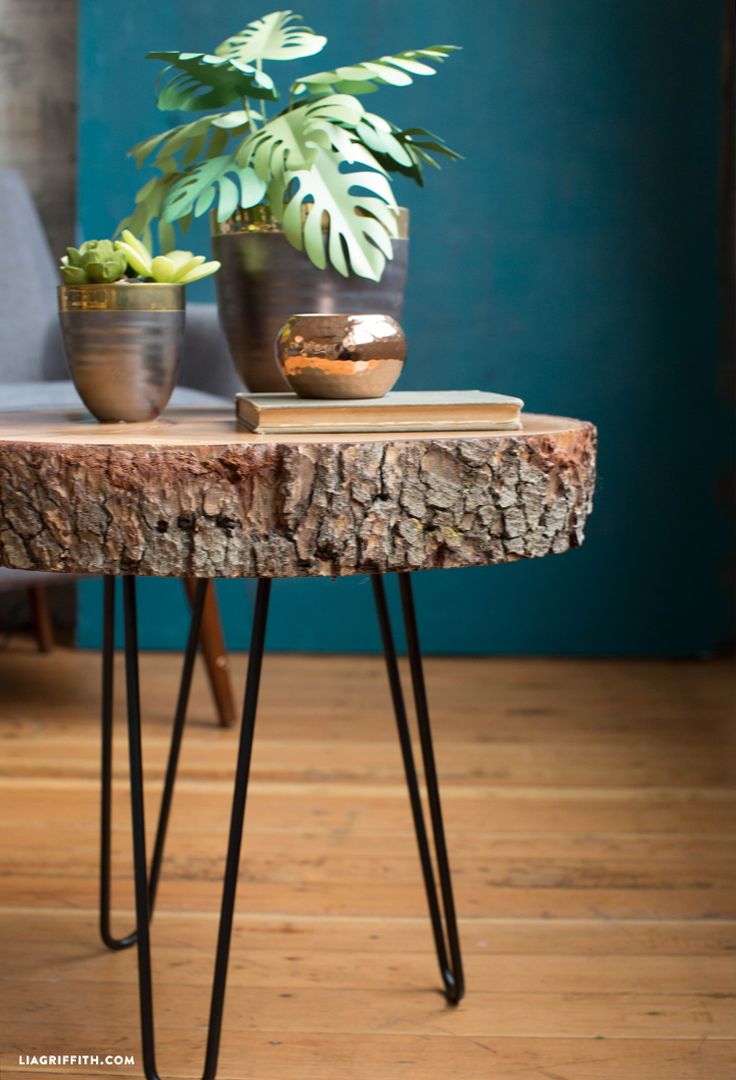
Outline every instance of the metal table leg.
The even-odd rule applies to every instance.
[[[120,940],[111,935],[109,917],[110,877],[110,809],[114,580],[105,582],[105,623],[103,661],[102,846],[100,925],[103,939],[110,948],[121,949],[137,943],[141,1025],[144,1068],[147,1080],[160,1080],[156,1064],[150,933],[149,925],[158,882],[207,583],[199,581],[184,663],[150,874],[146,855],[135,576],[123,578],[125,658],[136,915],[136,930]],[[464,994],[461,954],[440,801],[423,670],[409,573],[398,575],[439,882],[437,890],[392,629],[382,578],[376,574],[372,583],[437,955],[447,1000],[456,1005]],[[213,1080],[216,1072],[251,759],[271,583],[269,579],[258,580],[234,788],[210,1008],[203,1080]]]
[[[113,695],[114,683],[114,642],[115,578],[105,577],[104,583],[102,677],[101,804],[99,928],[103,943],[112,950],[117,951],[130,947],[136,940],[136,932],[132,931],[120,939],[114,936],[111,929],[110,907],[111,889],[111,819]],[[197,581],[192,604],[192,613],[172,731],[170,746],[149,878],[149,917],[152,916],[163,857],[166,835],[193,672],[197,652],[208,581],[202,579]]]
[[[413,690],[430,812],[446,933],[443,929],[441,912],[428,840],[398,663],[383,581],[379,574],[372,577],[374,595],[407,783],[436,950],[447,1001],[456,1005],[464,995],[464,977],[448,856],[441,807],[422,661],[412,591],[410,573],[398,574]]]
[[[258,584],[249,657],[239,746],[237,755],[233,798],[210,1007],[203,1080],[212,1080],[216,1073],[241,846],[270,591],[270,579],[261,579]],[[138,661],[136,594],[135,577],[124,577],[123,584],[125,634],[125,654],[135,891],[140,1012],[144,1069],[147,1080],[158,1080],[155,1052],[155,1034],[149,922],[150,910],[146,852]]]

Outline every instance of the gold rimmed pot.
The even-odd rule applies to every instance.
[[[254,392],[284,391],[288,389],[278,365],[274,361],[273,344],[279,329],[293,312],[320,312],[324,314],[344,312],[363,313],[383,312],[399,321],[402,315],[408,260],[409,213],[402,208],[398,224],[399,236],[392,241],[393,258],[387,263],[380,281],[376,282],[354,275],[344,277],[330,266],[322,270],[316,268],[302,251],[297,251],[268,216],[247,211],[219,225],[212,217],[212,244],[214,257],[221,262],[222,268],[215,278],[219,314],[236,369],[247,388]]]
[[[276,354],[282,372],[291,389],[300,396],[309,398],[364,399],[383,397],[394,385],[402,372],[407,352],[406,340],[399,324],[387,314],[330,314],[308,313],[292,315],[280,330],[276,342]]]
[[[58,290],[59,314],[69,370],[78,392],[89,411],[101,422],[141,422],[155,419],[168,403],[177,380],[185,322],[185,291],[182,285],[141,282],[123,282],[105,285],[59,285]]]

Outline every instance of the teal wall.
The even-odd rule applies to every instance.
[[[467,158],[431,176],[423,193],[401,180],[399,197],[412,211],[411,269],[405,320],[411,351],[403,388],[481,387],[522,395],[529,409],[589,418],[600,427],[600,478],[586,546],[568,555],[504,567],[423,574],[417,584],[426,647],[440,652],[683,655],[710,652],[728,635],[730,607],[723,580],[730,535],[715,496],[729,462],[730,420],[718,396],[718,177],[722,4],[715,0],[374,0],[306,0],[297,8],[331,40],[323,55],[301,63],[308,71],[441,41],[464,45],[436,77],[371,96],[369,104],[400,122],[431,127]],[[153,105],[152,82],[158,65],[142,58],[147,49],[206,50],[262,12],[259,5],[231,0],[127,0],[119,4],[81,0],[79,214],[82,235],[106,235],[128,210],[141,176],[124,156],[128,146],[168,123]],[[275,648],[368,650],[378,647],[367,581],[283,582],[276,586],[269,644]],[[175,648],[182,643],[185,605],[178,582],[147,582],[142,599],[144,643]],[[232,582],[222,589],[230,645],[244,647],[252,585]],[[80,643],[99,642],[98,588],[82,590]]]

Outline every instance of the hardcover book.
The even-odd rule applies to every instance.
[[[381,398],[343,400],[302,398],[292,393],[236,394],[236,410],[239,424],[254,433],[316,433],[494,430],[512,430],[521,428],[520,414],[524,403],[519,398],[488,392],[470,391],[394,391]]]

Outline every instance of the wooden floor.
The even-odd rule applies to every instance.
[[[467,973],[468,996],[458,1009],[447,1007],[441,997],[383,670],[376,658],[268,656],[265,665],[219,1076],[257,1080],[730,1080],[736,1076],[736,833],[734,682],[725,664],[440,659],[427,666]],[[0,654],[0,814],[2,947],[0,1021],[3,1079],[68,1075],[141,1075],[134,954],[107,954],[97,939],[98,663],[94,655],[61,650],[44,658],[17,646]],[[204,678],[198,672],[154,933],[162,1076],[200,1076],[236,733],[214,728]],[[149,655],[144,658],[145,750],[151,817],[155,809],[179,659]],[[123,728],[116,741],[115,928],[127,932],[132,923]],[[135,1054],[136,1068],[21,1069],[17,1054]]]

